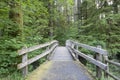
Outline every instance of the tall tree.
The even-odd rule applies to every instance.
[[[118,6],[120,3],[120,1],[118,0],[113,0],[113,9],[114,13],[118,13]]]
[[[23,16],[22,12],[21,3],[17,1],[16,1],[13,0],[9,2],[10,9],[9,12],[9,18],[12,22],[13,20],[13,23],[16,25],[11,28],[15,28],[17,30],[14,30],[7,35],[9,35],[15,37],[20,36],[21,40],[23,40]]]

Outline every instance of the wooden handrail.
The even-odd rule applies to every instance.
[[[112,64],[116,66],[120,67],[120,63],[115,62],[108,60],[108,55],[107,50],[101,49],[101,47],[95,47],[80,43],[76,42],[77,41],[67,40],[66,43],[66,45],[71,52],[71,50],[76,54],[74,55],[78,55],[91,62],[96,65],[96,70],[97,68],[96,75],[99,79],[102,77],[102,70],[99,69],[103,69],[105,73],[105,77],[108,78],[108,76],[109,76],[116,80],[118,80],[120,79],[109,72],[109,68],[108,63]],[[96,52],[96,59],[94,59],[91,57],[90,57],[79,51],[78,52],[78,47],[81,47],[92,51]],[[104,60],[105,63],[102,63],[103,60]],[[103,57],[105,59],[102,60]]]
[[[72,48],[71,49],[80,56],[87,60],[95,65],[100,67],[101,69],[106,70],[107,69],[107,65],[101,62],[96,60],[91,57],[90,57],[79,51]]]
[[[44,44],[37,45],[29,48],[25,48],[18,51],[18,53],[19,55],[22,55],[22,63],[19,64],[18,65],[17,67],[18,67],[18,69],[22,69],[23,75],[26,76],[28,74],[28,65],[40,59],[41,58],[47,55],[50,53],[58,46],[58,41],[55,40]],[[28,52],[31,52],[35,50],[40,49],[45,47],[47,47],[47,51],[44,52],[30,59],[27,58]],[[51,45],[52,47],[50,48]],[[49,47],[49,48],[48,48]]]
[[[54,41],[48,42],[44,44],[36,45],[28,48],[24,48],[20,50],[18,50],[18,54],[21,55],[22,55],[29,52],[42,48],[46,47],[54,43],[55,43],[59,42],[55,40]]]
[[[76,42],[71,40],[67,40],[66,42],[66,46],[70,47],[72,49],[76,56],[80,56],[87,60],[88,61],[94,64],[95,66],[96,64],[96,70],[97,68],[96,73],[96,77],[101,78],[102,76],[102,70],[101,69],[105,70],[106,72],[108,69],[108,65],[103,63],[102,60],[102,55],[105,56],[107,56],[107,51],[103,49],[102,50],[100,46],[96,47],[91,46],[84,44]],[[78,50],[78,47],[80,47],[93,51],[97,53],[95,54],[96,58],[95,59],[91,57],[90,57],[87,55],[83,53]]]
[[[72,41],[73,40],[69,40],[67,41],[71,41],[69,42],[80,47],[93,51],[103,55],[107,55],[108,54],[106,50],[96,47],[91,46],[84,44]]]
[[[106,59],[108,60],[105,60],[105,61],[118,67],[120,67],[120,63],[116,62],[114,62],[110,60]],[[120,79],[108,71],[105,71],[107,74],[108,75],[114,79],[116,80],[120,80]]]
[[[115,76],[111,73],[107,71],[105,71],[109,76],[116,80],[120,80],[119,78]]]
[[[32,58],[28,60],[23,63],[18,64],[18,69],[20,69],[36,61],[45,56],[51,52],[52,52],[52,50],[59,44],[55,44],[50,50],[43,52],[45,53],[40,54],[35,57]]]
[[[111,61],[112,60],[106,60],[107,62],[116,66],[120,67],[120,63]]]

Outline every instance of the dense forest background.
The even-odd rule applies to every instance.
[[[103,49],[107,49],[109,52],[109,59],[113,59],[118,62],[120,62],[120,10],[120,0],[0,0],[0,77],[9,76],[9,78],[12,74],[16,74],[12,76],[14,77],[17,75],[19,75],[19,71],[17,71],[17,65],[21,60],[21,59],[18,55],[17,51],[22,48],[26,46],[29,47],[37,44],[41,44],[54,39],[58,40],[60,43],[60,45],[64,45],[65,41],[68,39],[73,39],[79,41],[79,42],[94,46],[101,45]],[[39,53],[36,52],[35,53],[30,56],[33,56]],[[40,60],[41,63],[45,60]],[[88,52],[86,53],[90,54],[92,53]],[[14,79],[17,80],[21,80],[19,79]]]

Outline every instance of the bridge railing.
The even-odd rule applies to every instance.
[[[22,56],[22,63],[18,64],[17,68],[18,66],[18,69],[22,69],[22,73],[24,77],[25,76],[28,74],[28,65],[36,61],[45,56],[51,54],[49,53],[53,53],[52,52],[58,45],[58,41],[55,40],[44,44],[42,44],[36,45],[28,48],[26,47],[18,51],[19,56]],[[30,59],[28,59],[28,53],[42,48],[45,48],[46,46],[46,51],[42,53],[41,53],[38,55]]]
[[[102,76],[102,69],[104,72],[105,77],[107,80],[108,76],[109,76],[116,80],[118,80],[120,79],[109,72],[109,68],[108,63],[110,63],[119,67],[120,67],[120,63],[115,62],[108,60],[108,54],[107,50],[102,49],[101,46],[99,46],[95,47],[80,43],[76,42],[77,41],[67,40],[66,43],[66,45],[71,53],[72,53],[73,57],[78,58],[78,56],[81,56],[82,57],[88,61],[94,64],[95,66],[96,64],[96,76],[99,80]],[[77,48],[81,47],[87,49],[96,53],[95,55],[95,59],[79,51],[79,49]],[[74,53],[76,54],[73,54]]]

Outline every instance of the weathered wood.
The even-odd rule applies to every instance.
[[[101,79],[102,75],[102,72],[101,67],[100,69],[97,65],[96,68],[96,77],[99,79]],[[95,54],[96,56],[96,60],[100,61],[101,63],[102,61],[102,55],[97,53]],[[97,46],[97,48],[101,48],[101,46]]]
[[[106,71],[107,74],[111,77],[116,80],[120,80],[119,78],[115,76],[111,73]]]
[[[58,44],[55,44],[51,49],[41,54],[36,56],[36,57],[30,59],[22,63],[18,64],[18,69],[20,69],[36,61],[50,53],[55,49]]]
[[[81,52],[79,52],[79,51],[72,48],[71,49],[80,56],[84,58],[90,62],[94,64],[104,70],[108,69],[107,68],[107,65],[101,62],[90,57]]]
[[[78,45],[75,45],[75,49],[78,50]],[[77,53],[76,56],[77,60],[79,56],[78,55]]]
[[[107,62],[116,66],[120,67],[120,63],[114,62],[110,60],[106,60]]]
[[[78,45],[75,45],[75,49],[78,50]]]
[[[71,47],[74,48],[76,46],[73,44],[71,44]]]
[[[51,48],[50,47],[51,46],[46,47],[46,51],[47,51]]]
[[[98,79],[101,79],[102,75],[102,70],[100,69],[103,69],[105,73],[104,72],[105,75],[106,80],[108,77],[109,76],[116,80],[119,80],[119,78],[110,73],[109,70],[108,63],[112,64],[116,66],[120,67],[120,63],[114,62],[110,60],[108,60],[107,51],[103,49],[101,49],[100,45],[99,47],[95,47],[80,43],[69,40],[67,40],[67,43],[70,43],[67,45],[70,49],[68,50],[73,50],[76,56],[76,53],[80,56],[87,60],[96,65],[96,77],[97,75]],[[77,46],[79,46],[86,49],[96,52],[96,60],[88,56],[83,53],[78,51]],[[103,63],[102,62],[102,57],[103,55],[105,64]],[[73,46],[71,45],[75,45],[75,49]]]
[[[24,54],[38,49],[43,48],[50,45],[54,43],[58,43],[59,42],[55,40],[44,44],[37,45],[32,47],[20,50],[18,52],[19,55],[23,55]]]
[[[107,55],[107,51],[103,49],[91,46],[84,44],[76,42],[69,40],[70,42],[74,44],[84,48],[98,53],[105,55]]]
[[[22,72],[23,76],[26,76],[28,73],[28,66],[24,66],[26,67],[23,67]],[[27,54],[24,54],[22,57],[22,63],[26,62],[27,60]]]
[[[68,40],[66,40],[66,46],[70,46],[70,41]]]
[[[104,76],[107,80],[108,77],[108,74],[105,72],[109,72],[109,65],[107,61],[108,60],[108,56],[106,55],[107,56],[102,56],[104,57],[104,61],[107,66],[108,66],[106,70],[104,72]]]
[[[46,51],[47,51],[51,48],[50,47],[51,46],[46,47]],[[49,60],[50,52],[47,56],[47,60]]]
[[[78,58],[76,58],[76,56],[70,48],[70,47],[67,46],[68,51],[70,52],[73,58],[73,59],[78,60]]]

